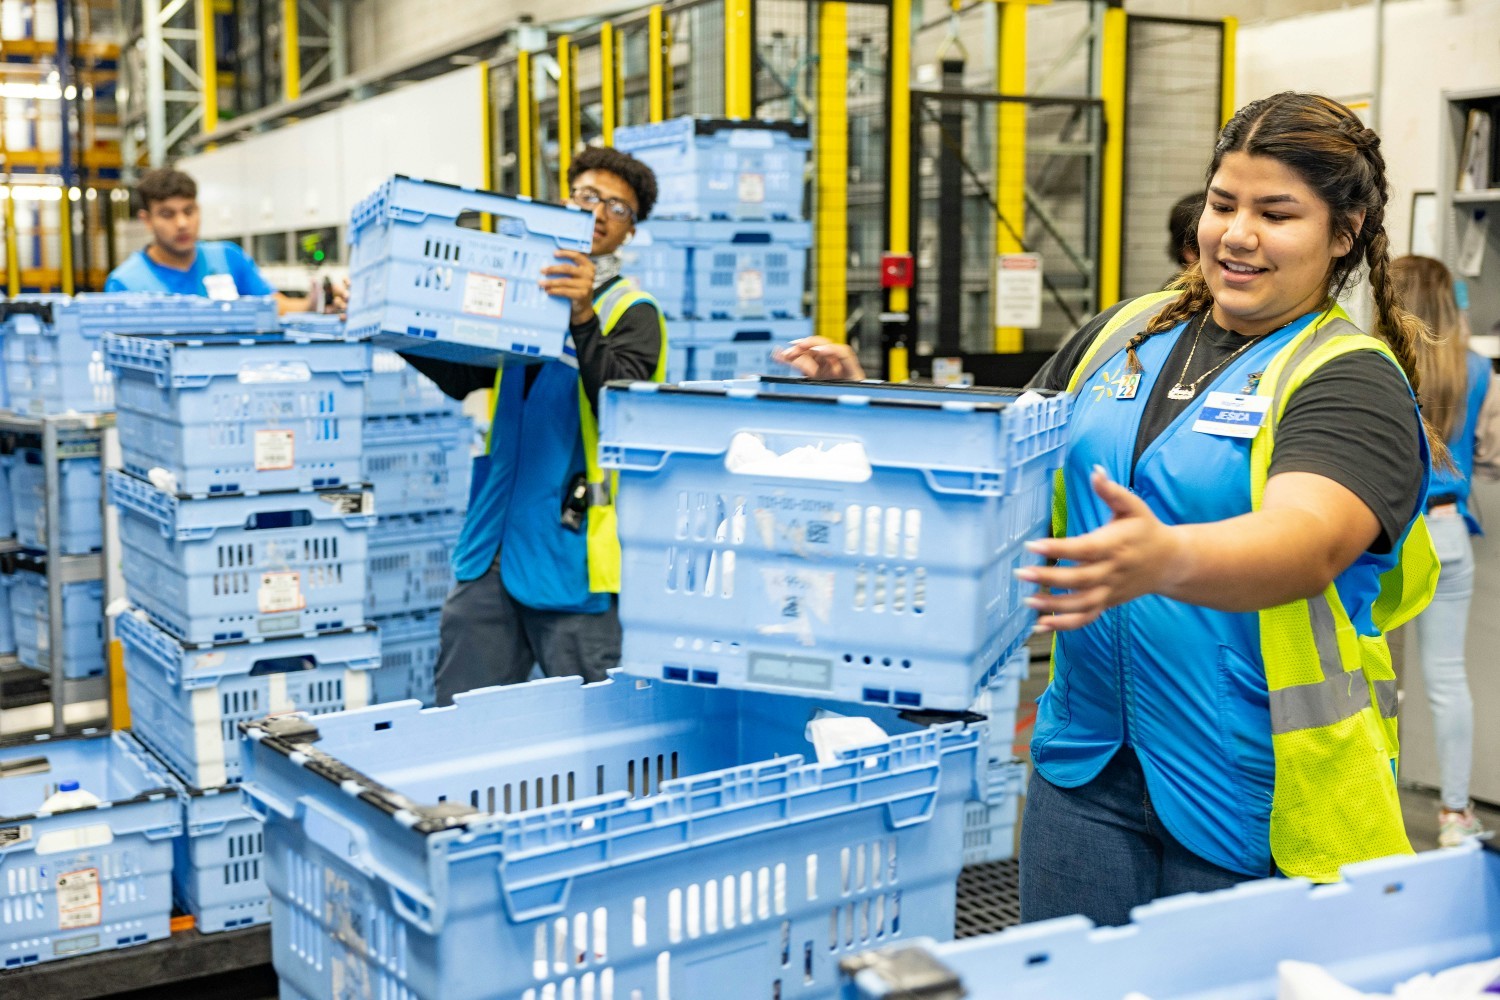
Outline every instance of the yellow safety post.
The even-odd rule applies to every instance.
[[[59,202],[60,247],[60,289],[63,294],[70,295],[74,294],[73,252],[70,189],[65,185],[61,190],[62,195]]]
[[[285,100],[291,101],[301,97],[300,34],[298,0],[283,0],[283,91]]]
[[[14,202],[14,186],[7,185],[5,189],[4,210],[4,224],[7,288],[8,295],[13,297],[20,294],[21,287]]]
[[[888,204],[889,252],[893,254],[910,254],[909,216],[911,191],[910,162],[911,124],[910,80],[911,70],[911,52],[909,28],[911,23],[911,0],[891,0],[891,26],[888,60],[890,98],[889,121],[889,193]],[[900,286],[889,289],[888,306],[892,313],[906,313],[909,309],[909,290]]]
[[[660,122],[666,119],[667,97],[667,67],[670,57],[666,40],[666,23],[662,5],[652,5],[648,12],[648,98],[650,122]]]
[[[849,170],[847,97],[848,93],[848,36],[846,3],[825,1],[818,6],[818,61],[815,143],[814,309],[815,333],[835,342],[846,341],[848,237],[847,183]]]
[[[1100,243],[1098,277],[1099,308],[1104,309],[1118,301],[1120,296],[1122,237],[1125,119],[1126,51],[1127,15],[1123,8],[1111,6],[1104,11],[1100,85],[1105,127],[1102,172],[1100,218]]]
[[[218,75],[215,43],[214,0],[198,0],[197,8],[198,22],[198,63],[200,78],[200,102],[202,109],[202,130],[206,135],[217,130],[218,116],[218,103],[217,99]]]
[[[996,114],[996,201],[1000,218],[995,222],[996,256],[1023,252],[1025,209],[1027,110],[1025,105],[1017,102],[1000,102]],[[1019,97],[1025,94],[1027,82],[1027,4],[1022,0],[1004,0],[999,4],[996,86],[1000,95]],[[1020,328],[995,326],[994,349],[997,353],[1016,353],[1024,349],[1024,334]]]
[[[557,58],[559,73],[557,84],[558,127],[558,161],[560,198],[567,199],[569,192],[568,175],[574,148],[574,113],[573,100],[574,50],[570,35],[561,35],[558,41]]]
[[[516,70],[517,74],[516,91],[518,146],[518,194],[529,197],[533,195],[533,160],[534,120],[533,89],[533,70],[531,53],[523,51],[517,54]]]
[[[123,649],[120,640],[114,639],[109,642],[107,649],[110,691],[111,728],[118,730],[128,729],[131,724],[127,690],[127,679],[123,665]]]
[[[613,146],[614,131],[618,117],[619,92],[616,63],[616,33],[612,24],[607,21],[601,25],[599,38],[601,65],[601,132],[603,144]]]
[[[495,187],[494,160],[494,124],[492,120],[493,109],[491,95],[492,80],[490,63],[482,61],[479,65],[481,124],[481,186],[488,191]],[[494,232],[493,215],[484,212],[481,216],[481,230],[487,232]]]
[[[753,51],[754,41],[752,29],[751,6],[752,0],[723,0],[724,17],[725,115],[731,118],[748,118],[753,116]]]
[[[1237,37],[1238,21],[1236,17],[1230,16],[1223,18],[1222,50],[1221,57],[1221,121],[1226,124],[1233,116],[1236,110],[1236,79]]]

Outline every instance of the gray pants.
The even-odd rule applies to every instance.
[[[526,682],[536,665],[549,677],[580,675],[589,683],[605,679],[606,671],[618,665],[621,653],[621,632],[615,600],[606,612],[595,614],[543,611],[521,605],[507,592],[501,580],[498,558],[480,578],[458,583],[446,599],[441,616],[440,651],[436,669],[436,705],[450,705],[455,694],[480,687]]]

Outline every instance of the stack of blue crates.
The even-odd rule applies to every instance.
[[[804,308],[804,290],[812,231],[805,217],[805,167],[809,146],[806,123],[688,118],[615,130],[615,146],[653,167],[661,194],[650,219],[638,227],[636,238],[622,250],[626,273],[657,298],[669,322],[668,381],[721,380],[764,374],[789,374],[789,370],[772,359],[774,349],[812,333]]]
[[[365,567],[374,501],[362,478],[363,406],[371,348],[331,333],[282,328],[274,312],[240,299],[236,327],[206,334],[176,323],[171,313],[101,340],[102,355],[113,377],[122,469],[107,472],[108,493],[119,514],[122,571],[132,609],[116,618],[116,634],[122,643],[134,734],[165,764],[184,804],[184,831],[176,846],[174,885],[177,900],[207,933],[268,921],[268,895],[261,873],[261,825],[241,807],[239,723],[286,711],[329,712],[371,703],[369,673],[379,662],[379,639],[364,617]]]

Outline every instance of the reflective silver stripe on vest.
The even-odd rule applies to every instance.
[[[1299,730],[1330,725],[1356,714],[1370,705],[1369,687],[1361,670],[1344,672],[1338,646],[1335,616],[1325,593],[1307,600],[1311,632],[1323,681],[1270,691],[1270,707],[1273,733],[1278,735]]]
[[[1399,703],[1399,688],[1398,681],[1394,679],[1378,680],[1372,682],[1375,692],[1378,711],[1383,718],[1394,719],[1398,717]]]
[[[618,303],[628,296],[635,294],[638,290],[632,281],[622,278],[617,281],[599,298],[595,301],[594,308],[603,332],[606,336],[609,331],[602,329],[609,319]]]
[[[610,506],[611,500],[611,490],[608,480],[601,482],[588,483],[586,493],[588,505],[594,507]]]

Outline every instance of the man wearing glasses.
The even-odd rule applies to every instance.
[[[453,559],[458,583],[443,605],[436,703],[448,705],[456,693],[477,687],[525,681],[536,663],[547,676],[579,675],[596,682],[620,660],[621,634],[617,611],[620,560],[611,477],[602,476],[597,465],[597,405],[601,384],[613,379],[664,380],[667,329],[657,302],[621,276],[617,252],[651,210],[658,192],[653,172],[636,158],[612,149],[590,147],[574,158],[568,175],[572,202],[594,214],[592,253],[559,250],[556,262],[538,275],[542,289],[571,302],[570,343],[577,356],[537,364],[507,363],[499,370],[411,356],[407,359],[455,399],[481,388],[493,387],[494,409],[487,453],[476,459],[468,513]]]

